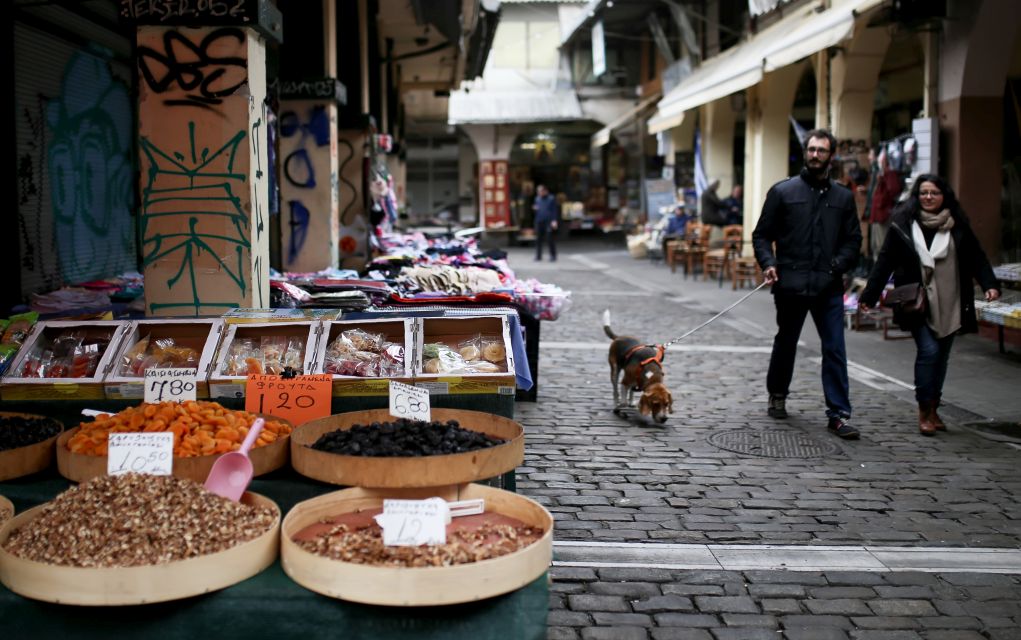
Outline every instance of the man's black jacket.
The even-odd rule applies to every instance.
[[[857,264],[862,237],[852,192],[829,179],[813,185],[804,170],[802,174],[776,184],[770,189],[752,237],[756,259],[762,268],[777,267],[778,282],[773,285],[773,293],[813,296],[841,292],[843,287],[842,274]]]

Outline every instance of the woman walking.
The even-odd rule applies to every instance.
[[[959,333],[976,332],[977,324],[973,298],[973,279],[978,281],[988,302],[1001,296],[993,270],[951,188],[941,177],[924,173],[916,181],[908,199],[894,210],[889,230],[861,298],[861,308],[866,311],[876,304],[892,272],[895,286],[920,283],[925,290],[925,312],[914,317],[895,313],[895,320],[903,329],[912,333],[917,349],[914,372],[915,393],[919,408],[919,430],[922,435],[930,436],[947,428],[937,413],[954,336]]]

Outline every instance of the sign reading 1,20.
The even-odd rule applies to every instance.
[[[148,403],[156,403],[169,401],[178,402],[196,400],[197,374],[197,369],[191,368],[150,368],[145,371],[145,383],[144,400]]]

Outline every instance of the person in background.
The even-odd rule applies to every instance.
[[[886,235],[890,225],[891,214],[899,198],[902,188],[900,176],[896,171],[889,167],[885,150],[878,153],[876,165],[879,171],[871,199],[871,206],[869,210],[870,234],[869,252],[872,257],[877,256],[884,243]]]
[[[559,224],[560,207],[555,198],[549,191],[546,186],[540,184],[537,188],[537,194],[533,207],[535,214],[534,226],[536,234],[536,261],[542,261],[543,245],[548,241],[550,257],[550,261],[556,261],[557,257],[556,244],[556,234]]]
[[[915,394],[919,410],[919,430],[922,435],[930,436],[947,428],[937,413],[947,370],[949,356],[955,334],[977,331],[977,323],[973,295],[973,279],[978,281],[988,302],[999,299],[1000,293],[994,272],[952,190],[945,180],[935,175],[924,174],[918,177],[907,200],[895,209],[888,233],[860,300],[860,308],[866,312],[877,303],[892,273],[895,286],[919,283],[925,288],[926,306],[924,317],[910,318],[901,316],[896,318],[903,329],[911,332],[916,344],[914,375]]]
[[[818,331],[822,348],[822,384],[826,403],[829,431],[844,439],[857,439],[860,431],[850,423],[851,409],[844,335],[843,274],[856,265],[862,239],[857,212],[851,192],[828,178],[830,162],[837,141],[827,130],[817,129],[808,133],[804,147],[805,166],[799,175],[775,184],[767,194],[761,215],[752,235],[754,251],[767,283],[772,284],[778,329],[773,344],[766,383],[769,396],[768,415],[778,419],[787,418],[785,403],[792,377],[798,342],[805,318],[810,313]]]
[[[701,217],[702,223],[721,227],[725,224],[726,214],[723,203],[717,193],[720,184],[719,180],[714,180],[708,184],[701,196]]]
[[[675,240],[680,240],[684,238],[687,226],[689,222],[695,219],[695,216],[689,214],[683,204],[678,204],[674,209],[674,213],[669,219],[663,236],[662,245],[663,255],[666,255],[667,242]]]
[[[743,189],[741,185],[734,185],[730,196],[723,200],[723,208],[726,214],[725,224],[729,225],[738,225],[743,224]]]

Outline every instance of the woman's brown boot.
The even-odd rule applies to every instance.
[[[922,435],[931,436],[935,434],[937,430],[936,426],[933,422],[931,416],[932,415],[931,402],[928,401],[924,402],[919,401],[919,430]]]
[[[936,429],[940,431],[946,431],[947,427],[938,414],[937,410],[941,402],[941,395],[937,395],[936,399],[932,402],[930,414],[929,413],[930,420]]]

